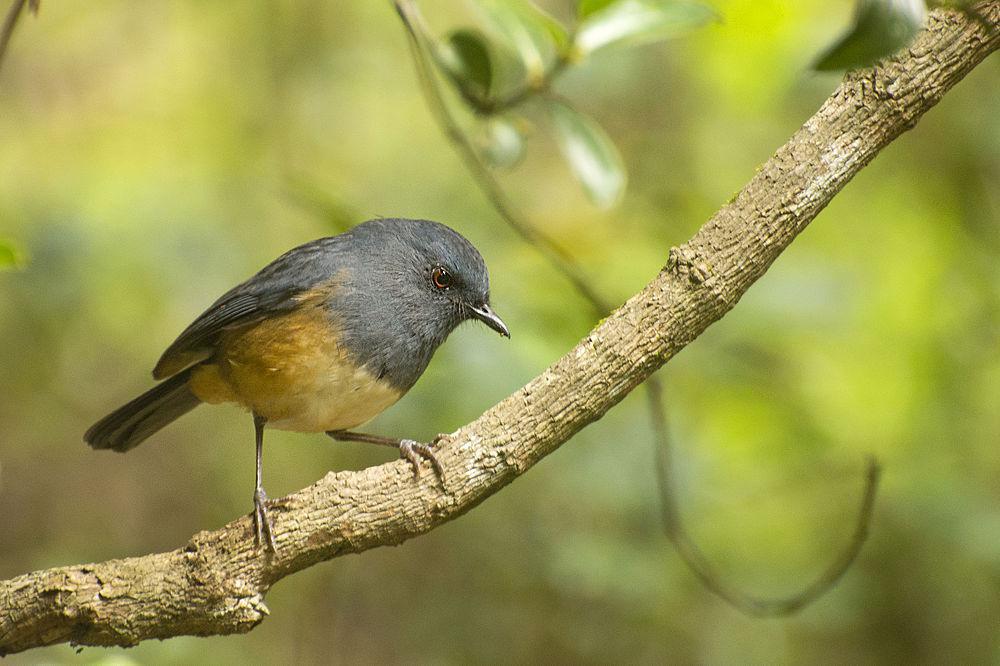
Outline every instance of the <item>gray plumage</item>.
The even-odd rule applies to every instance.
[[[335,278],[337,287],[327,305],[332,323],[343,334],[342,343],[360,365],[404,391],[413,385],[425,369],[434,352],[459,323],[471,317],[467,305],[489,303],[488,271],[480,254],[469,241],[445,225],[433,221],[387,218],[367,221],[342,234],[313,241],[286,252],[248,280],[226,293],[193,322],[163,354],[164,360],[181,353],[208,358],[219,335],[224,329],[248,325],[267,317],[294,309],[298,303],[294,297]],[[430,282],[430,271],[438,265],[448,268],[456,281],[446,293],[435,289]]]
[[[202,403],[190,390],[187,384],[190,370],[184,370],[156,386],[103,418],[88,430],[83,438],[94,448],[111,449],[121,452],[127,451],[178,418]]]
[[[478,251],[463,237],[440,223],[422,220],[406,222],[386,219],[369,222],[352,229],[351,251],[338,259],[349,266],[344,279],[351,286],[336,290],[330,303],[330,313],[343,336],[342,342],[358,363],[404,392],[414,384],[426,368],[435,350],[460,323],[474,316],[468,306],[489,303],[489,284],[486,266]],[[434,266],[446,266],[453,276],[453,285],[445,292],[435,289],[430,282],[430,273]]]
[[[380,219],[367,221],[338,236],[319,239],[290,250],[243,283],[230,290],[198,317],[164,353],[154,372],[154,378],[168,380],[96,423],[84,436],[91,447],[127,450],[198,404],[198,399],[186,388],[187,374],[200,363],[211,361],[224,331],[249,327],[268,318],[293,311],[302,302],[299,297],[326,284],[333,284],[324,305],[332,327],[340,334],[339,342],[356,364],[404,393],[423,373],[437,348],[462,321],[477,317],[502,334],[508,335],[505,325],[489,309],[489,281],[486,266],[478,251],[461,235],[442,224],[426,220]],[[435,267],[445,268],[451,281],[447,288],[435,287],[431,278]]]

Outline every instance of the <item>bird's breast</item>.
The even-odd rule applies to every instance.
[[[336,328],[322,307],[302,307],[288,314],[270,318],[249,328],[225,333],[212,361],[196,368],[192,375],[191,389],[202,400],[210,403],[237,402],[267,419],[270,427],[301,432],[318,432],[354,428],[370,420],[397,401],[403,392],[359,365],[343,348]]]

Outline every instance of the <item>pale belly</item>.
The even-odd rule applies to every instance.
[[[214,362],[196,367],[189,382],[192,392],[207,403],[235,402],[266,418],[268,427],[299,432],[321,432],[354,428],[372,419],[400,399],[402,392],[364,369],[357,367],[338,345],[333,331],[300,315],[261,324],[250,331],[235,333],[224,341]]]
[[[317,377],[316,381],[284,395],[272,399],[269,406],[279,418],[269,419],[268,426],[276,429],[300,432],[322,432],[355,428],[367,422],[395,403],[402,395],[386,383],[379,383],[365,370],[330,369],[325,377]]]

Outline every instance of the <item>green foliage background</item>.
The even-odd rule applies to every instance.
[[[726,578],[762,595],[788,594],[812,579],[842,546],[851,531],[865,453],[881,455],[886,469],[870,540],[856,565],[833,592],[793,619],[748,619],[706,592],[683,566],[659,530],[652,442],[643,400],[637,394],[473,513],[410,543],[316,566],[279,584],[267,598],[273,616],[249,635],[148,643],[127,651],[56,647],[12,658],[9,662],[266,663],[515,661],[724,663],[996,661],[1000,655],[1000,130],[997,119],[998,61],[988,61],[848,186],[734,311],[665,370],[684,517]],[[472,325],[453,334],[413,392],[371,426],[374,431],[425,438],[458,427],[518,387],[569,348],[593,322],[568,285],[503,226],[438,131],[419,94],[402,29],[388,2],[225,2],[44,2],[39,18],[25,17],[0,73],[0,238],[17,241],[27,265],[0,274],[0,578],[43,567],[172,549],[197,530],[216,527],[250,509],[254,465],[250,419],[234,408],[201,408],[126,456],[88,450],[80,437],[90,423],[151,384],[148,372],[165,345],[216,296],[289,247],[376,215],[424,216],[448,222],[478,244],[493,272],[494,302],[514,333],[510,342]],[[503,180],[524,210],[577,256],[606,295],[622,301],[658,272],[670,246],[685,241],[813,111],[838,83],[837,75],[809,73],[808,65],[850,22],[849,1],[718,0],[725,21],[670,44],[600,53],[561,79],[557,89],[605,126],[629,165],[630,186],[619,208],[602,213],[588,203],[562,161],[543,115],[529,140],[528,159]],[[391,459],[385,450],[275,431],[268,436],[264,483],[273,497],[301,488],[331,469],[361,468]],[[463,4],[448,2],[424,7],[436,31],[471,24]],[[569,3],[548,3],[557,17],[569,16]]]

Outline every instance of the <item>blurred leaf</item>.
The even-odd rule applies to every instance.
[[[578,18],[583,19],[594,13],[601,10],[617,0],[579,0],[577,8],[577,14]]]
[[[289,200],[313,215],[325,224],[335,233],[340,233],[346,231],[358,223],[362,217],[334,189],[316,182],[308,174],[287,175],[285,193]]]
[[[447,41],[436,49],[435,54],[439,62],[458,86],[481,98],[488,96],[493,80],[493,65],[487,38],[480,31],[465,29],[451,32]]]
[[[559,145],[574,174],[583,186],[588,196],[594,204],[602,208],[608,208],[614,205],[623,194],[627,180],[625,167],[621,155],[612,141],[594,120],[561,102],[550,102],[549,107],[553,119]]]
[[[594,9],[581,24],[575,38],[575,47],[585,55],[610,45],[633,45],[669,39],[683,35],[713,20],[718,20],[719,16],[714,9],[700,2],[684,0],[616,0],[599,9]]]
[[[858,0],[852,29],[824,54],[813,67],[818,70],[827,71],[866,67],[891,54],[910,43],[922,26],[927,10],[923,0]]]
[[[530,82],[537,83],[544,79],[546,64],[554,58],[556,54],[564,52],[568,47],[569,39],[565,28],[555,19],[527,0],[477,0],[477,5],[481,9],[486,20],[497,32],[511,43],[523,62]]]
[[[504,117],[494,117],[483,123],[479,137],[480,151],[483,156],[492,166],[500,168],[510,168],[519,162],[524,153],[524,138],[522,133],[515,123]]]
[[[0,239],[0,270],[10,270],[22,268],[26,263],[26,255],[16,244],[11,241],[4,239]]]

